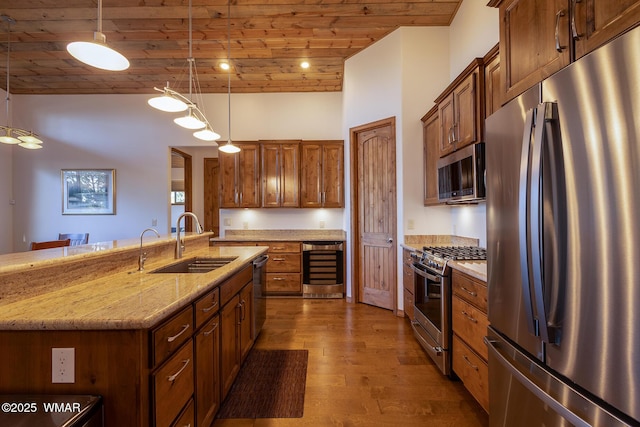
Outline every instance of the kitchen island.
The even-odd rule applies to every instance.
[[[266,251],[267,247],[209,247],[210,234],[186,236],[184,257],[236,258],[222,267],[206,273],[153,273],[156,269],[174,263],[175,238],[144,239],[143,250],[148,253],[145,271],[138,271],[139,239],[0,256],[0,347],[4,350],[0,360],[0,394],[47,394],[102,395],[104,402],[106,425],[126,426],[170,425],[178,419],[193,423],[197,419],[204,424],[212,421],[222,398],[253,342],[251,317],[252,279],[252,261]],[[72,349],[73,365],[57,363],[54,349]]]

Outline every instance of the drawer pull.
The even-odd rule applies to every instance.
[[[209,307],[201,309],[202,312],[206,313],[210,311],[215,308],[218,304],[218,301],[214,301],[213,305]]]
[[[476,323],[478,322],[477,319],[476,319],[470,315],[465,311],[463,310],[461,313],[469,320],[474,323]]]
[[[191,324],[186,324],[182,326],[184,327],[183,328],[180,332],[173,336],[167,338],[167,341],[170,343],[174,341],[188,329],[189,329],[190,325]]]
[[[465,292],[474,297],[478,296],[477,295],[477,293],[473,291],[469,290],[463,286],[461,286],[461,289]]]
[[[464,355],[462,355],[464,359],[474,370],[478,371],[478,366],[473,364],[466,355],[462,354]]]
[[[270,249],[275,250],[285,250],[285,247],[273,247]]]
[[[172,375],[167,377],[169,382],[174,382],[175,380],[186,368],[190,361],[190,359],[185,359],[187,360],[183,360],[183,365],[181,369],[176,373]]]
[[[218,323],[216,323],[212,328],[211,330],[204,332],[204,335],[207,336],[214,332],[217,328],[218,327]]]
[[[280,277],[273,277],[272,280],[275,281],[281,281],[285,280],[284,278]]]
[[[287,260],[284,258],[272,258],[273,261],[277,261],[281,262]]]

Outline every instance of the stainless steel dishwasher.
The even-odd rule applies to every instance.
[[[253,301],[254,319],[252,327],[252,333],[254,340],[258,336],[266,320],[266,298],[264,294],[264,288],[266,281],[266,268],[265,266],[269,258],[268,255],[263,255],[253,260],[253,276],[254,296]]]
[[[344,243],[341,241],[307,241],[302,243],[302,254],[303,298],[344,298],[344,262],[343,251]]]

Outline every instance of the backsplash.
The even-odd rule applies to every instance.
[[[479,239],[452,235],[405,235],[405,244],[410,246],[419,247],[427,245],[444,245],[467,246],[479,246]]]

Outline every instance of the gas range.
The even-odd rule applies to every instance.
[[[467,246],[424,246],[421,255],[413,265],[418,268],[444,276],[447,272],[447,263],[452,260],[479,261],[486,260],[486,249],[481,247]]]

